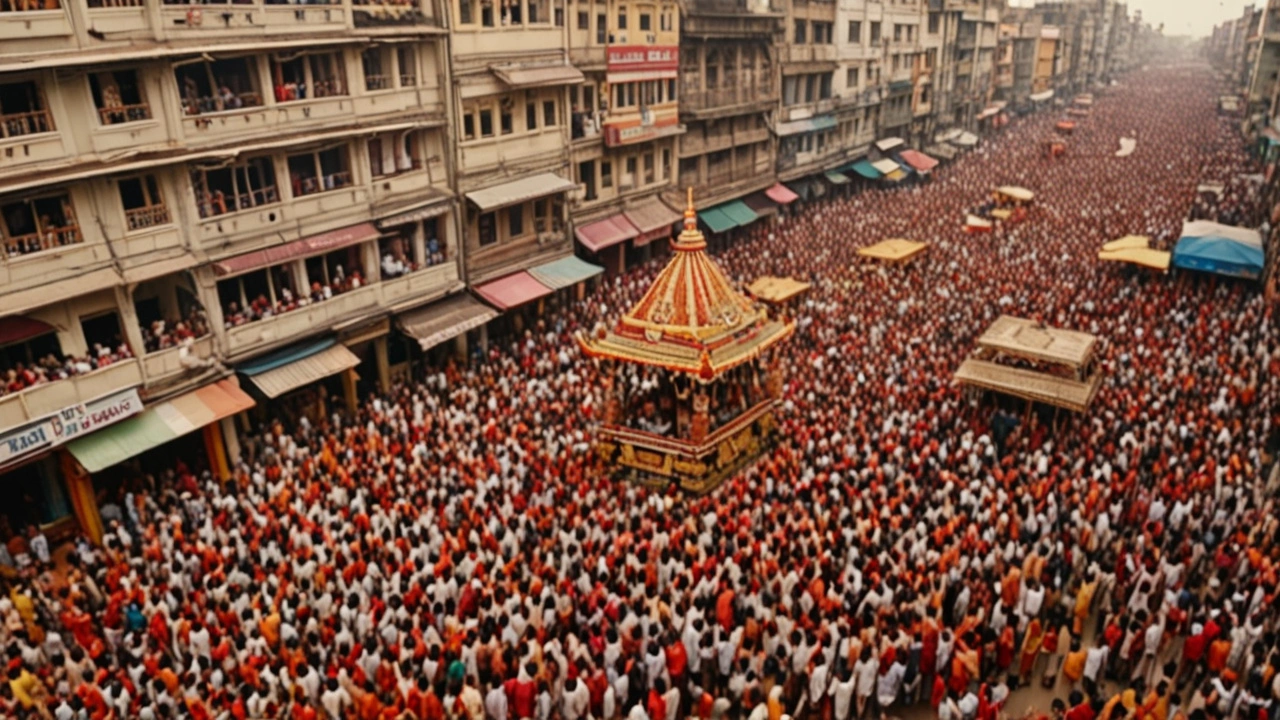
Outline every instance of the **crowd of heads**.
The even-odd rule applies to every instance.
[[[0,600],[0,636],[8,658],[7,717],[258,717],[674,720],[678,718],[863,718],[927,700],[944,720],[994,720],[1018,684],[1044,682],[1056,697],[1043,714],[1075,720],[1258,720],[1277,710],[1276,572],[1280,533],[1266,452],[1275,452],[1280,364],[1272,307],[1252,284],[1130,271],[1095,262],[1098,246],[1125,233],[1175,238],[1210,160],[1243,141],[1213,114],[1219,90],[1205,69],[1158,66],[1101,96],[1062,159],[1044,159],[1038,144],[1058,118],[1051,111],[1020,119],[909,189],[871,189],[812,202],[724,247],[715,258],[736,282],[783,274],[814,283],[795,313],[798,331],[778,357],[786,379],[776,444],[758,462],[703,498],[615,483],[590,447],[606,369],[577,352],[572,333],[614,320],[648,287],[660,260],[613,279],[466,365],[450,365],[364,402],[356,411],[270,424],[242,438],[242,456],[227,483],[185,467],[161,473],[150,467],[109,520],[101,548],[81,541],[56,574],[37,561],[12,574],[10,596]],[[1098,334],[1105,381],[1089,413],[1071,414],[965,394],[950,379],[976,338],[1002,312]],[[997,185],[1025,185],[1039,194],[1023,221],[977,237],[963,233],[964,211]],[[859,262],[855,250],[891,236],[929,241],[930,254],[909,266],[884,268]],[[1133,156],[1113,157],[1118,136],[1138,138]]]
[[[86,355],[78,356],[49,353],[28,362],[16,362],[12,367],[0,372],[3,385],[0,389],[0,396],[25,390],[32,387],[85,374],[135,356],[127,343],[120,342],[115,344],[94,343]]]

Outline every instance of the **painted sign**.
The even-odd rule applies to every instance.
[[[612,46],[607,49],[607,71],[611,73],[617,72],[678,70],[679,60],[678,55],[679,51],[677,46]]]
[[[87,434],[141,412],[143,405],[136,389],[129,389],[96,400],[67,407],[50,416],[33,423],[0,435],[0,466],[33,453],[58,446],[74,438]]]

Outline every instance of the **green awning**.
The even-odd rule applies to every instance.
[[[824,174],[827,180],[834,184],[840,185],[849,183],[850,181],[848,177],[836,171],[826,171]]]
[[[708,226],[712,233],[721,233],[734,227],[738,224],[734,220],[724,213],[720,207],[714,207],[698,212],[699,219]]]
[[[758,219],[758,215],[741,200],[737,200],[723,204],[717,207],[734,222],[738,226],[744,226],[753,222]]]
[[[853,171],[864,178],[873,180],[881,178],[881,173],[866,159],[857,161],[841,169]]]
[[[575,256],[571,255],[564,258],[529,269],[527,272],[539,282],[548,287],[557,290],[575,285],[579,282],[600,275],[605,271],[602,267],[586,262]]]

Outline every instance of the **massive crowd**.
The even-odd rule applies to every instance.
[[[9,683],[0,685],[3,717],[556,719],[867,718],[926,701],[944,720],[994,720],[1017,685],[1044,682],[1056,699],[1031,714],[1057,720],[1262,720],[1280,710],[1275,588],[1280,526],[1264,453],[1275,450],[1280,362],[1272,308],[1251,285],[1202,277],[1165,277],[1098,264],[1097,246],[1129,232],[1174,239],[1213,156],[1246,166],[1238,131],[1213,113],[1219,90],[1204,68],[1154,67],[1103,95],[1061,159],[1042,158],[1039,143],[1057,119],[1052,112],[1021,119],[920,186],[815,202],[717,256],[734,279],[787,274],[814,282],[783,360],[787,377],[778,444],[760,462],[705,498],[611,484],[590,449],[600,370],[576,352],[570,334],[615,316],[642,293],[657,264],[617,279],[469,367],[451,367],[366,403],[356,415],[263,428],[245,441],[245,458],[228,486],[185,467],[142,477],[113,511],[102,548],[81,542],[57,574],[31,555],[43,547],[21,536],[6,547],[18,572],[0,609]],[[1100,334],[1107,381],[1090,413],[1060,418],[978,405],[949,382],[973,339],[1002,311]],[[1025,220],[987,235],[964,235],[962,210],[999,184],[1025,185],[1040,194]],[[925,261],[889,270],[857,262],[856,248],[896,235],[933,243]],[[1139,138],[1133,156],[1113,157],[1118,136]]]

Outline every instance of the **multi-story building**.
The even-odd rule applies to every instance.
[[[973,128],[978,116],[986,109],[993,95],[999,20],[1004,4],[1002,0],[934,0],[933,5],[941,14],[943,41],[942,85],[938,97],[939,124]]]
[[[837,5],[836,26],[837,69],[834,78],[839,146],[850,161],[866,154],[877,136],[882,88],[883,20],[880,14],[873,14],[875,3],[864,0],[840,0]]]
[[[621,0],[614,2],[578,2],[571,6],[570,59],[585,75],[584,83],[569,86],[571,161],[578,190],[571,194],[571,211],[578,242],[588,256],[598,259],[611,274],[622,271],[628,257],[643,259],[669,232],[680,216],[662,201],[660,195],[671,188],[676,172],[676,137],[684,131],[679,115],[678,91],[680,14],[678,4],[670,1],[637,4]]]
[[[775,131],[778,138],[777,172],[780,179],[790,181],[821,172],[843,154],[843,140],[836,113],[838,103],[835,77],[838,66],[835,32],[837,9],[835,0],[786,0],[785,41],[780,51],[782,83],[781,106],[776,116]]]
[[[778,111],[781,79],[778,57],[786,14],[767,0],[690,0],[683,5],[680,33],[679,113],[687,131],[677,139],[679,161],[677,183],[680,189],[693,187],[702,208],[772,186],[776,180],[774,164],[778,148],[770,126],[771,113]]]
[[[428,2],[384,6],[341,0],[289,6],[260,1],[230,4],[72,3],[50,0],[0,10],[0,350],[7,386],[0,398],[0,469],[8,493],[36,499],[24,519],[41,525],[77,524],[93,533],[100,529],[91,475],[188,432],[213,467],[225,473],[236,442],[230,417],[261,399],[291,395],[276,407],[318,413],[326,395],[354,400],[357,383],[388,383],[404,346],[390,331],[392,317],[457,290],[461,284],[447,112],[451,99],[439,12]]]

